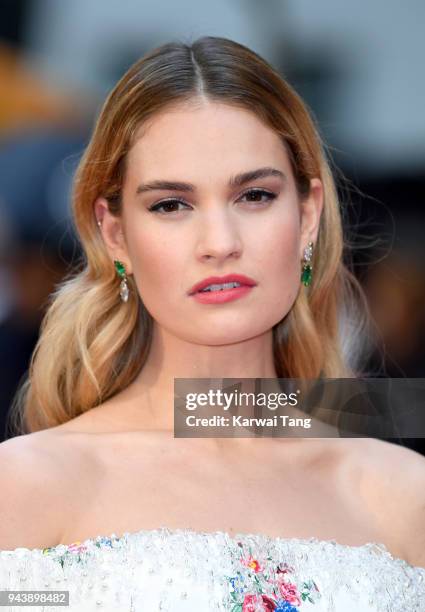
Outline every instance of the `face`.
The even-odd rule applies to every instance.
[[[302,251],[310,239],[315,243],[322,204],[322,189],[319,179],[313,179],[311,195],[302,205],[298,197],[288,155],[278,135],[262,123],[250,112],[223,104],[209,102],[199,106],[182,106],[157,116],[139,132],[128,155],[123,191],[123,205],[121,218],[111,216],[103,199],[96,202],[96,216],[102,219],[102,230],[111,258],[122,260],[128,274],[133,274],[141,299],[157,325],[185,341],[205,345],[233,344],[266,333],[290,311],[300,289]],[[191,294],[192,287],[206,278],[243,274],[254,286],[226,290],[219,295],[215,291]],[[235,181],[235,177],[263,168],[274,169],[259,176]],[[158,181],[181,185],[153,185]]]

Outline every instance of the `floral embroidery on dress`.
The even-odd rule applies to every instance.
[[[47,547],[42,550],[43,555],[55,554],[55,560],[60,563],[61,566],[64,567],[65,560],[71,556],[75,557],[77,561],[81,561],[81,554],[87,550],[87,547],[79,541],[77,541],[67,545],[62,545],[66,548],[63,553],[58,556],[56,552],[59,547]]]
[[[348,608],[361,612],[383,610],[395,612],[422,612],[425,599],[425,569],[409,565],[405,560],[395,558],[379,543],[352,547],[328,541],[271,538],[256,534],[201,533],[190,530],[162,529],[127,533],[120,538],[113,534],[43,549],[18,548],[13,551],[0,551],[0,584],[14,590],[22,587],[23,582],[41,590],[53,583],[54,588],[69,588],[73,602],[69,608],[76,612],[82,609],[93,612],[100,610],[120,611],[158,609],[170,612],[179,609],[231,612],[306,612],[317,608],[342,612]],[[152,588],[151,573],[155,578],[156,588]]]
[[[66,559],[71,559],[79,562],[82,560],[80,555],[88,550],[87,546],[79,541],[77,541],[68,545],[60,545],[53,547],[47,547],[41,550],[44,555],[55,554],[55,560],[58,561],[63,568]],[[92,542],[99,548],[103,546],[108,546],[113,547],[113,538],[103,536],[99,536]],[[64,549],[62,554],[58,555],[56,554],[60,546]]]
[[[242,543],[238,541],[238,546],[242,549],[239,561],[241,569],[236,571],[236,575],[227,578],[231,586],[231,597],[233,605],[230,612],[299,612],[301,604],[307,600],[311,603],[316,603],[322,596],[314,580],[303,581],[299,587],[295,582],[293,575],[295,571],[293,567],[284,562],[278,564],[269,556],[262,561],[253,555],[251,548],[246,555]]]

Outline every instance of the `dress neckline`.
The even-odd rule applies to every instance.
[[[177,537],[186,536],[191,538],[198,537],[202,539],[221,539],[235,545],[239,542],[251,541],[258,544],[277,543],[300,546],[311,545],[334,547],[341,551],[369,551],[384,555],[389,560],[421,571],[425,573],[425,568],[411,564],[404,559],[392,555],[384,543],[375,541],[357,545],[343,544],[334,539],[321,539],[314,536],[304,538],[298,537],[276,537],[257,532],[235,532],[232,536],[229,532],[220,530],[208,531],[200,531],[190,528],[171,528],[164,526],[156,528],[124,532],[119,536],[114,533],[107,535],[99,535],[80,541],[78,540],[68,544],[62,543],[52,546],[41,548],[18,547],[11,550],[0,549],[0,554],[5,553],[9,555],[26,553],[33,555],[51,553],[62,553],[68,551],[81,552],[94,546],[98,548],[105,546],[109,547],[113,544],[119,546],[130,540],[146,537],[158,536],[162,537],[171,536]]]

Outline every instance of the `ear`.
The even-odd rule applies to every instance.
[[[96,219],[106,247],[112,261],[117,260],[121,261],[124,265],[127,274],[132,274],[132,269],[131,262],[128,253],[121,217],[112,214],[109,210],[108,204],[105,198],[98,198],[95,203],[94,208]]]
[[[311,241],[316,244],[323,204],[323,186],[321,180],[317,178],[313,178],[310,182],[310,194],[301,204],[301,232],[300,245],[303,253],[305,247]],[[301,258],[303,254],[301,253]]]

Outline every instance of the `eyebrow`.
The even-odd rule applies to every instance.
[[[276,176],[286,180],[286,175],[280,170],[270,167],[264,167],[258,169],[238,174],[235,176],[231,177],[228,183],[229,187],[239,187],[254,180],[264,178],[271,176]],[[161,180],[154,180],[154,181],[144,184],[139,185],[136,191],[136,195],[156,190],[182,191],[185,192],[194,192],[196,189],[193,184],[184,182]]]

